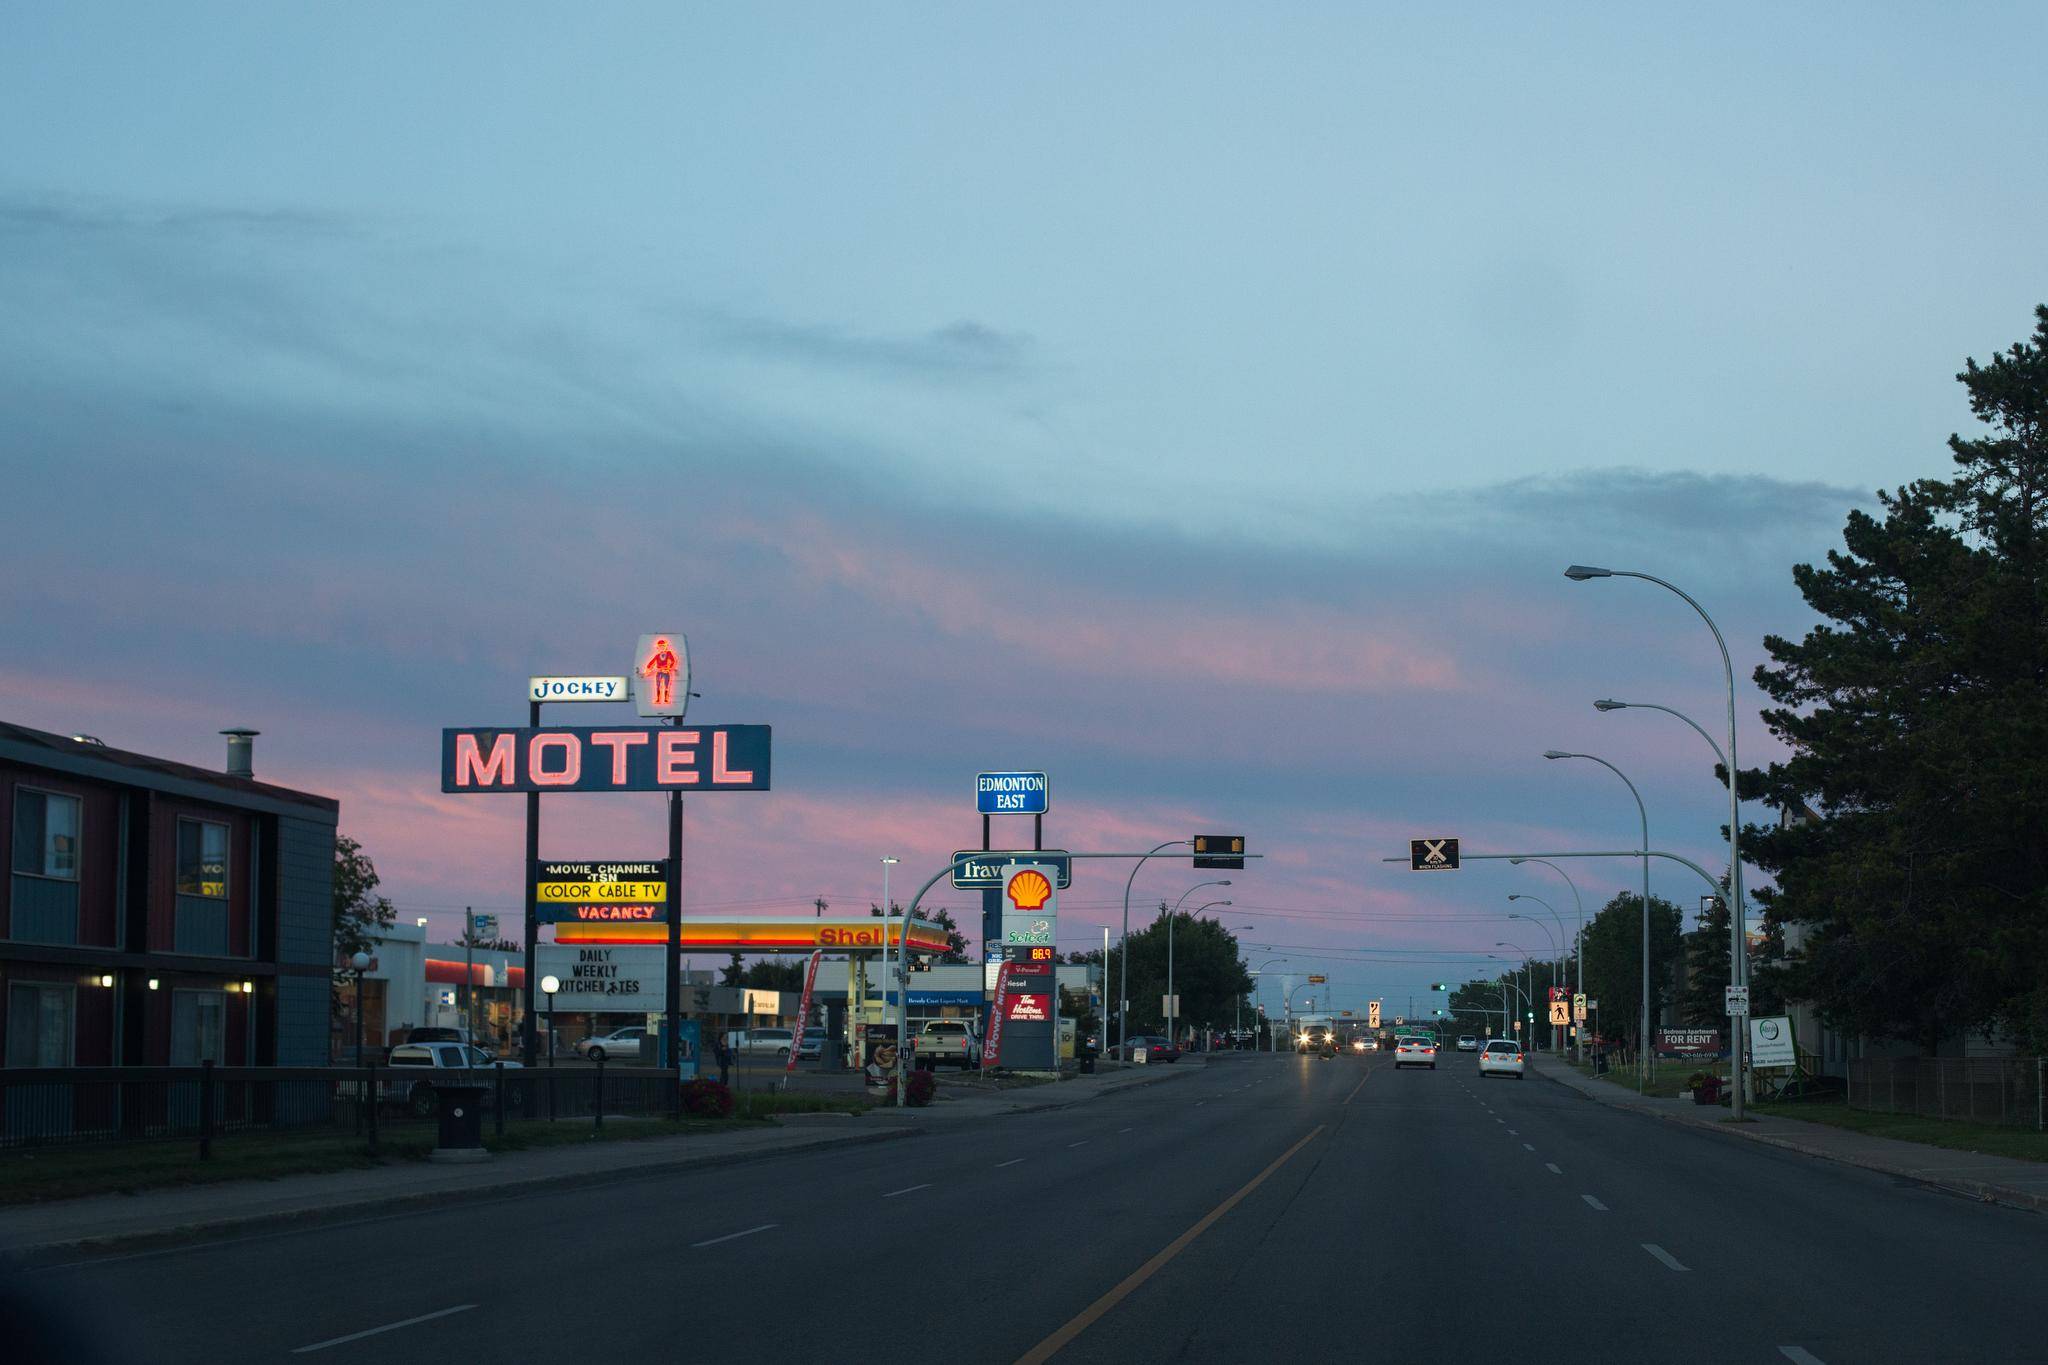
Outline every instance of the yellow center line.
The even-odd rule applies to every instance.
[[[1042,1365],[1166,1265],[1211,1226],[1263,1183],[1324,1130],[1324,1125],[1318,1125],[1266,1168],[1135,1271],[1052,1334],[1019,1358],[1017,1365]]]

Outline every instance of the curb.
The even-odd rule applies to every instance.
[[[835,1134],[777,1147],[689,1156],[619,1168],[540,1175],[484,1186],[367,1197],[350,1203],[265,1212],[158,1228],[0,1248],[0,1258],[20,1268],[35,1268],[114,1251],[132,1252],[162,1249],[201,1241],[226,1240],[252,1233],[288,1230],[560,1190],[620,1183],[642,1177],[745,1164],[825,1149],[878,1143],[913,1137],[922,1130],[910,1127],[892,1127],[852,1134]]]
[[[1683,1128],[1733,1138],[1816,1159],[1865,1170],[1966,1197],[1975,1202],[1994,1204],[2027,1212],[2048,1213],[2048,1196],[1981,1181],[1929,1175],[1888,1163],[1819,1148],[1765,1133],[1750,1131],[1733,1124],[1703,1124],[1628,1103],[1624,1098],[1611,1100],[1580,1088],[1551,1073],[1539,1071],[1539,1075],[1588,1101],[1621,1111],[1678,1125]]]

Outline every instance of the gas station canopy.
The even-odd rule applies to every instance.
[[[907,920],[899,916],[787,919],[683,920],[680,935],[682,953],[725,952],[755,953],[828,951],[838,953],[877,953],[895,950]],[[659,945],[667,943],[668,924],[657,922],[563,922],[555,925],[555,942],[562,944],[617,945]],[[944,953],[949,945],[946,928],[934,923],[910,918],[907,937],[910,952]]]

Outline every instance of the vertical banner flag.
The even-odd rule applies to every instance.
[[[810,956],[788,1058],[786,1064],[786,1073],[794,1071],[800,1054],[813,1001],[815,982],[823,951],[814,951]]]
[[[1008,1002],[1009,964],[1005,962],[998,965],[996,993],[987,1031],[987,1039],[983,1054],[983,1070],[996,1067],[1000,1061],[1002,1037]]]

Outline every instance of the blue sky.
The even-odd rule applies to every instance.
[[[1943,438],[1969,423],[1954,371],[2023,334],[2048,285],[2038,6],[1465,10],[1448,18],[1361,7],[299,7],[22,4],[0,22],[0,387],[9,414],[4,715],[207,762],[222,724],[259,724],[270,775],[339,794],[402,902],[425,909],[516,897],[515,811],[453,809],[431,790],[437,728],[511,717],[527,671],[601,669],[650,622],[690,632],[711,717],[778,725],[777,794],[702,817],[702,904],[864,896],[878,854],[943,854],[972,835],[967,783],[981,766],[1053,768],[1069,843],[1243,826],[1268,849],[1262,939],[1386,951],[1347,985],[1391,993],[1444,972],[1393,956],[1474,946],[1511,884],[1504,872],[1422,891],[1370,863],[1414,832],[1612,843],[1634,828],[1626,793],[1536,758],[1544,747],[1593,748],[1629,768],[1680,851],[1712,860],[1717,803],[1689,731],[1650,715],[1595,716],[1586,702],[1616,692],[1716,714],[1719,661],[1683,606],[1639,585],[1564,583],[1563,563],[1612,560],[1683,581],[1718,613],[1746,676],[1766,634],[1806,628],[1788,566],[1826,553],[1850,504],[1944,466]],[[1744,687],[1746,757],[1771,752]],[[591,829],[652,814],[592,804]],[[1582,878],[1605,896],[1631,880],[1620,866]],[[1112,895],[1076,894],[1079,924]]]

